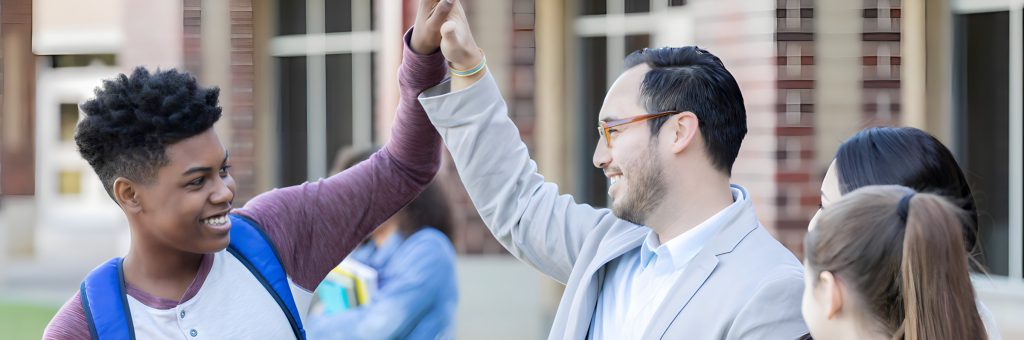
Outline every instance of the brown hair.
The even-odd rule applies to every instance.
[[[961,224],[962,210],[939,195],[916,193],[908,187],[892,186],[869,186],[856,190],[822,212],[814,229],[808,233],[805,240],[807,264],[814,278],[824,271],[830,271],[858,297],[853,302],[870,312],[868,323],[896,339],[985,339],[986,333],[977,310],[973,288],[970,280]],[[903,214],[899,205],[905,198]]]
[[[403,208],[395,214],[398,224],[398,231],[402,236],[407,237],[428,226],[442,232],[450,241],[454,242],[450,210],[449,206],[440,186],[433,180],[424,189],[421,193]],[[370,148],[360,149],[345,148],[339,151],[332,167],[332,173],[337,173],[356,165],[368,159],[382,148],[375,146]]]

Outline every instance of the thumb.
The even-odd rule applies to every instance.
[[[454,41],[456,39],[457,33],[456,33],[458,25],[455,21],[448,20],[441,25],[440,31],[443,38]]]

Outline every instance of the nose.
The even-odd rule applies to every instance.
[[[210,197],[211,204],[219,205],[232,202],[235,194],[235,182],[232,176],[228,175],[222,178],[218,176],[216,177],[220,180],[218,186]]]
[[[596,145],[592,159],[594,166],[598,168],[605,168],[610,164],[611,160],[611,156],[610,151],[605,142],[601,139],[599,139],[596,144]]]

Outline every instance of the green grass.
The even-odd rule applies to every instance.
[[[50,307],[36,306],[17,303],[0,302],[0,330],[3,330],[2,338],[15,340],[26,339],[41,339],[44,328],[57,311],[59,307]]]

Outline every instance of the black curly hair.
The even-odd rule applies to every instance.
[[[122,177],[143,183],[150,183],[158,169],[168,163],[165,151],[167,146],[201,133],[212,127],[221,116],[221,109],[218,105],[219,87],[201,88],[193,76],[173,69],[161,70],[151,73],[144,67],[136,67],[129,77],[122,73],[113,79],[103,81],[102,86],[95,89],[95,97],[80,106],[86,117],[77,125],[75,140],[81,155],[94,169],[108,194],[113,199],[112,187],[115,178]]]

